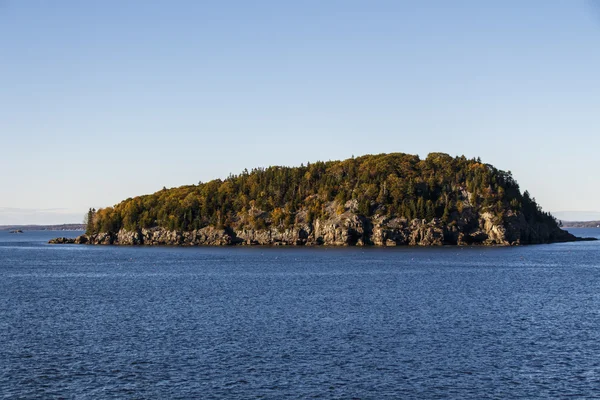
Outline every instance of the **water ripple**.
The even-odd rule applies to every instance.
[[[330,399],[425,399],[595,398],[600,384],[600,245],[581,243],[499,249],[464,248],[416,249],[214,249],[78,247],[78,251],[65,251],[59,246],[46,246],[44,242],[2,243],[0,239],[0,395],[7,399],[35,398],[120,399],[159,398],[288,399],[307,398]]]

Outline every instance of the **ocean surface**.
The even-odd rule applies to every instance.
[[[600,398],[600,241],[504,248],[460,247],[424,248],[144,248],[46,244],[48,239],[61,235],[74,237],[77,232],[28,232],[18,235],[0,231],[0,398],[133,399],[300,399],[485,399]],[[600,237],[600,229],[571,229],[576,235]]]

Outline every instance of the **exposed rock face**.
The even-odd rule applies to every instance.
[[[82,235],[75,239],[61,238],[54,239],[49,243],[64,244],[69,243],[107,245],[170,245],[193,246],[256,245],[295,245],[362,246],[366,245],[385,246],[429,246],[452,245],[513,245],[573,241],[579,239],[557,227],[551,227],[545,224],[527,222],[522,214],[509,214],[501,221],[496,221],[494,216],[488,211],[478,215],[467,210],[459,220],[449,225],[438,219],[429,221],[416,219],[411,221],[401,218],[390,219],[376,215],[370,218],[361,217],[350,210],[341,214],[331,213],[329,219],[316,219],[312,224],[302,220],[289,228],[275,227],[260,230],[243,228],[237,229],[230,228],[222,229],[210,227],[189,231],[171,231],[159,227],[134,231],[105,232],[92,235]]]
[[[56,238],[49,241],[50,244],[86,244],[90,241],[87,235],[82,235],[78,237],[73,239],[74,238],[70,238],[62,237]]]
[[[59,237],[59,238],[52,239],[48,242],[51,244],[74,244],[76,239],[63,237]]]

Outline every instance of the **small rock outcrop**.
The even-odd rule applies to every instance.
[[[59,238],[52,239],[48,242],[51,244],[75,244],[76,240],[77,239],[62,237],[57,237]]]

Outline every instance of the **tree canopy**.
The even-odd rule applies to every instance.
[[[274,166],[247,170],[223,180],[216,179],[209,182],[169,189],[164,188],[156,193],[127,199],[116,205],[95,211],[91,209],[87,216],[88,233],[113,232],[123,229],[131,231],[145,228],[160,227],[171,230],[190,231],[208,226],[262,229],[272,226],[288,227],[298,222],[301,215],[307,223],[326,216],[328,206],[334,205],[339,213],[347,211],[349,207],[354,207],[353,212],[366,217],[376,214],[383,216],[404,218],[408,220],[438,218],[449,224],[458,219],[466,208],[492,212],[499,222],[510,212],[522,212],[528,220],[540,221],[554,218],[543,211],[527,191],[522,194],[511,173],[502,171],[477,159],[450,156],[443,153],[431,153],[424,160],[413,154],[391,153],[352,158],[341,161],[316,162],[296,167]]]

